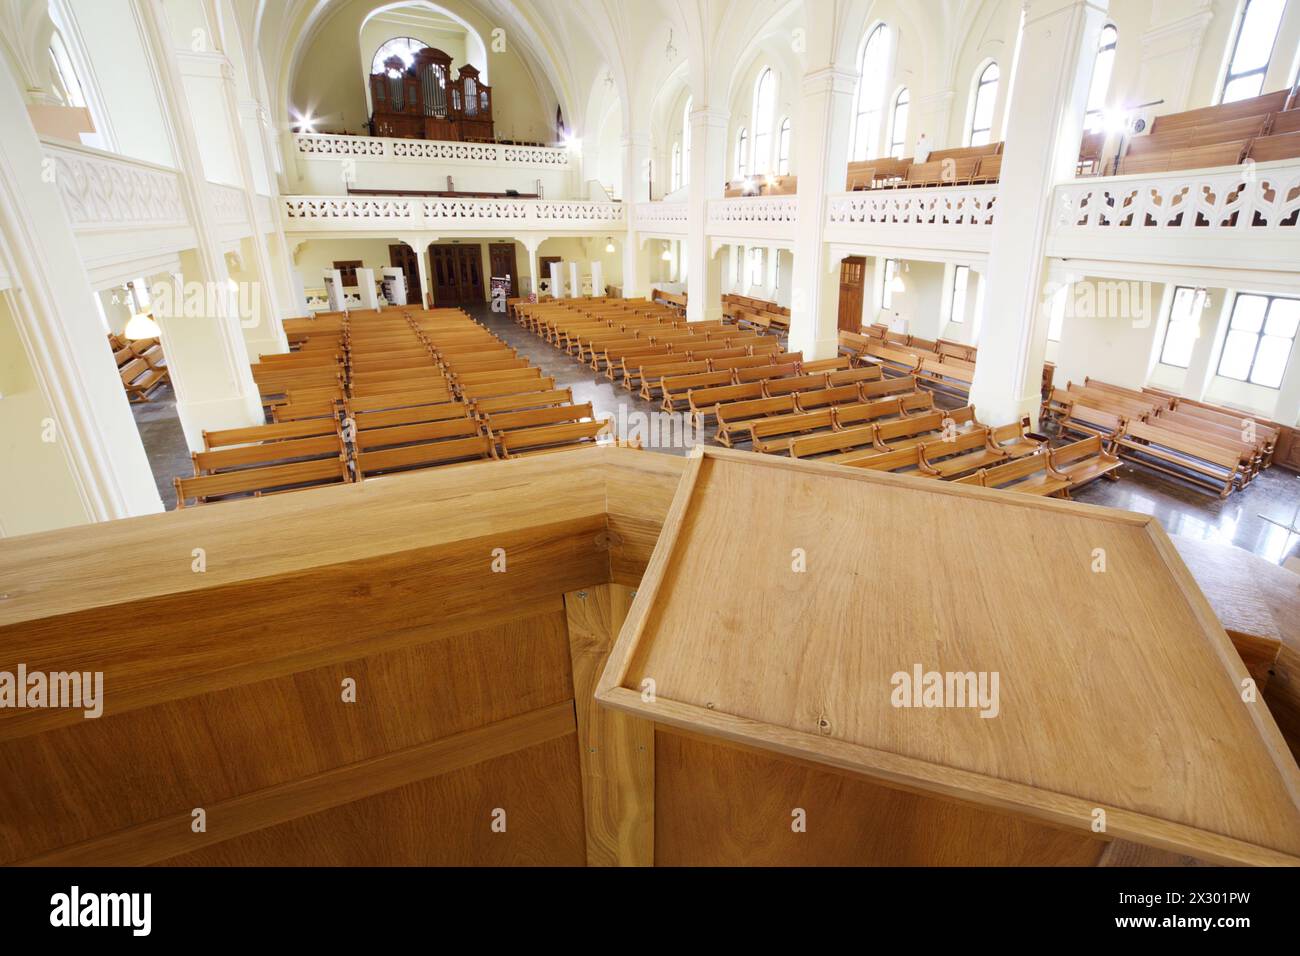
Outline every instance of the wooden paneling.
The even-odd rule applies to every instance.
[[[582,808],[575,737],[572,733],[465,768],[384,792],[374,796],[256,832],[168,860],[169,864],[191,866],[309,865],[318,866],[581,866],[584,861]],[[505,810],[505,832],[494,832],[491,825],[495,810]]]
[[[1099,839],[979,807],[893,789],[812,764],[662,728],[655,735],[655,861],[660,866],[811,866],[1094,865],[1106,845]],[[795,832],[795,810],[803,810],[806,830]]]
[[[633,590],[611,583],[565,594],[582,773],[587,841],[587,864],[599,866],[648,866],[654,863],[653,846],[654,809],[653,804],[655,759],[653,724],[596,704],[593,694],[609,653],[631,603]]]
[[[181,833],[188,833],[189,812],[195,807],[209,808],[214,830],[222,816],[213,808],[238,798],[381,759],[392,752],[420,747],[571,700],[567,628],[558,600],[552,612],[413,646],[347,660],[256,683],[174,700],[112,718],[81,720],[68,727],[0,744],[0,778],[26,780],[23,787],[0,790],[0,819],[19,825],[0,829],[0,863],[20,860],[111,832],[179,814]],[[355,681],[356,702],[343,702],[343,679]],[[358,632],[368,628],[364,617],[350,622]]]

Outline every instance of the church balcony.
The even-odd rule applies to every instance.
[[[577,165],[569,148],[360,136],[297,133],[293,137],[293,154],[295,161],[299,193],[344,194],[351,188],[376,188],[406,190],[452,189],[468,192],[503,192],[508,189],[555,198],[572,196],[579,187]],[[455,186],[446,186],[449,178]]]
[[[838,248],[870,254],[889,255],[908,250],[964,255],[988,255],[998,191],[998,184],[974,186],[950,186],[910,189],[875,189],[828,196],[825,239]]]
[[[711,238],[716,242],[756,242],[790,246],[793,242],[798,218],[798,198],[794,195],[732,198],[708,201],[707,209],[707,227]]]
[[[1201,269],[1195,284],[1250,282],[1260,287],[1300,291],[1295,266],[1300,257],[1300,160],[1288,160],[1237,166],[1081,179],[1060,185],[1054,192],[1047,254],[1074,261],[1116,262]],[[1207,278],[1203,270],[1218,270],[1218,279]]]
[[[640,233],[642,238],[684,238],[687,231],[687,203],[656,201],[635,203],[633,227]]]
[[[521,232],[604,234],[625,229],[624,205],[618,202],[560,201],[529,199],[488,199],[393,197],[290,196],[281,198],[282,223],[287,234],[323,234],[385,236],[412,231],[432,231],[440,235],[481,235],[497,233],[512,235]]]

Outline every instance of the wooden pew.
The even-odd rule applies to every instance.
[[[1129,420],[1114,439],[1114,448],[1119,457],[1217,492],[1224,499],[1237,487],[1244,483],[1239,454],[1235,452],[1150,423]]]
[[[1118,480],[1119,458],[1105,448],[1100,437],[1096,435],[1049,451],[1053,469],[1069,479],[1071,489],[1077,489],[1101,477],[1113,481]]]
[[[470,437],[405,445],[365,452],[357,452],[356,459],[358,471],[362,477],[369,477],[381,473],[487,459],[496,458],[495,444],[489,436],[480,434]]]
[[[985,487],[1032,495],[1068,498],[1071,482],[1068,477],[1056,471],[1048,454],[1034,454],[989,468],[982,468],[971,475],[957,479],[957,483],[981,485]]]
[[[503,458],[515,458],[524,456],[577,449],[598,443],[601,436],[608,436],[611,431],[610,422],[602,420],[540,426],[504,432],[498,437]]]
[[[194,499],[200,503],[236,495],[259,495],[314,485],[351,482],[351,475],[346,457],[342,452],[335,458],[251,468],[193,477],[175,477],[174,482],[178,510],[183,509],[187,500]]]

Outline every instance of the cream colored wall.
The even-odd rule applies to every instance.
[[[376,0],[350,0],[331,14],[305,51],[290,82],[290,110],[297,115],[308,111],[318,119],[317,129],[363,132],[369,118],[364,79],[377,45],[366,39],[363,65],[361,26],[367,15],[382,4]],[[496,24],[468,4],[449,0],[439,5],[469,23],[488,45],[489,82],[493,92],[493,114],[497,136],[551,142],[554,137],[554,115],[556,98],[545,77],[534,76],[508,40],[504,52],[493,52],[489,41]]]
[[[80,496],[53,421],[54,412],[42,392],[17,330],[7,294],[0,294],[0,489],[0,536],[12,536],[81,524],[92,520]]]

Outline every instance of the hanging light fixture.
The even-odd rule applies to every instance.
[[[605,252],[611,254],[615,252],[615,247],[612,241],[612,237],[607,237],[607,242],[605,248]]]
[[[126,324],[123,333],[128,340],[135,341],[143,339],[156,338],[160,336],[160,329],[151,313],[141,307],[137,297],[134,282],[128,282],[126,288],[135,312]]]
[[[661,259],[666,262],[671,262],[673,257],[672,255],[671,248],[665,247],[663,252],[661,255]]]
[[[900,263],[896,266],[895,273],[890,284],[891,293],[904,293],[906,289],[905,283],[902,277],[902,272],[907,268],[905,264]]]

